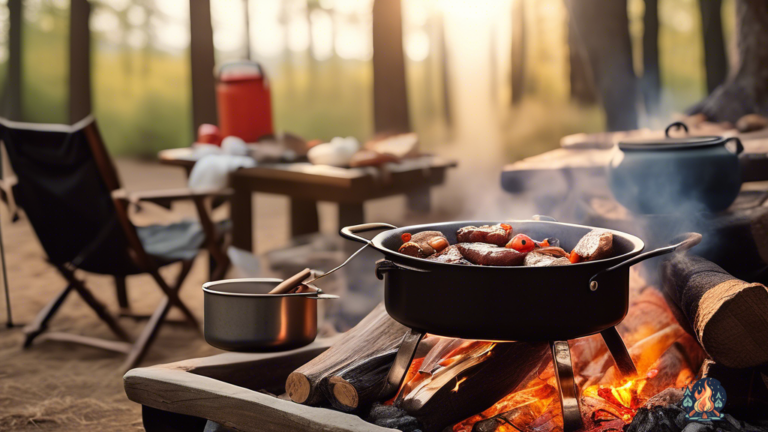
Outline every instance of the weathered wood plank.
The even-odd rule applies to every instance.
[[[322,352],[340,337],[335,336],[289,352],[258,354],[229,353],[215,356],[144,368],[133,369],[124,376],[125,391],[130,400],[155,409],[209,419],[225,426],[239,430],[264,432],[281,431],[306,431],[349,432],[353,431],[374,432],[393,431],[366,422],[356,416],[326,409],[304,406],[253,390],[272,386],[272,380],[282,384],[295,366]]]

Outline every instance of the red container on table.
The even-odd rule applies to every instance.
[[[268,81],[259,63],[248,61],[239,61],[224,64],[220,66],[217,74],[218,80],[216,87],[219,124],[222,137],[236,136],[247,142],[255,142],[263,136],[273,134],[273,129],[270,91]]]

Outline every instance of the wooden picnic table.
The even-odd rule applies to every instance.
[[[339,207],[338,220],[339,227],[364,223],[364,203],[369,200],[403,194],[407,196],[409,209],[420,211],[430,211],[430,188],[444,183],[447,169],[458,166],[456,162],[436,156],[425,155],[380,167],[352,168],[343,168],[315,165],[306,162],[290,163],[262,163],[255,167],[239,169],[230,174],[230,185],[234,192],[231,203],[233,246],[241,249],[253,251],[253,203],[252,196],[255,192],[285,195],[290,198],[291,235],[296,236],[317,232],[319,228],[317,201],[328,201],[337,203]],[[191,147],[160,151],[159,158],[161,163],[184,168],[189,173],[197,160]]]

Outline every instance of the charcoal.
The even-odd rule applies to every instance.
[[[651,408],[640,408],[634,418],[633,421],[626,430],[628,432],[680,432],[681,428],[675,421],[680,411],[677,407],[673,406],[665,407],[656,406]]]
[[[379,426],[397,429],[404,432],[421,432],[420,429],[421,426],[416,418],[410,416],[403,410],[394,406],[384,405],[376,402],[372,407],[366,420]]]
[[[712,425],[708,423],[694,422],[689,422],[683,430],[683,432],[708,432],[713,431]]]
[[[506,423],[502,419],[495,417],[489,419],[483,420],[478,422],[473,425],[472,432],[495,432],[501,425]]]

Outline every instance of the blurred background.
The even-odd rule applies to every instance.
[[[456,136],[496,136],[508,162],[557,147],[559,138],[570,133],[604,130],[606,121],[592,82],[580,71],[566,4],[560,0],[489,0],[481,6],[470,0],[402,0],[402,25],[410,119],[424,149],[439,149]],[[373,134],[372,0],[210,0],[216,63],[248,57],[263,64],[271,82],[275,129],[296,133],[309,139],[351,135],[363,141]],[[154,157],[159,149],[187,146],[193,139],[190,72],[190,2],[183,0],[100,0],[91,2],[92,84],[93,108],[112,155]],[[69,0],[26,0],[22,2],[21,101],[20,118],[26,121],[68,123]],[[659,127],[668,121],[670,113],[682,111],[707,95],[701,6],[698,0],[664,0],[651,2],[657,7],[658,42],[659,104],[652,110],[639,109],[639,126]],[[644,78],[644,33],[646,0],[629,0],[626,7],[635,74]],[[0,82],[6,83],[9,58],[9,0],[0,0]],[[728,54],[734,50],[734,0],[711,1],[722,13],[724,45]]]

